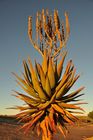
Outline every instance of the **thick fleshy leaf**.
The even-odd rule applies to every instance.
[[[21,88],[33,98],[37,99],[35,100],[40,100],[38,93],[32,88],[30,86],[29,88],[27,84],[25,88],[20,82],[16,80],[16,81],[18,84],[18,86],[19,84]]]
[[[68,104],[63,102],[57,104],[65,109],[78,109],[83,111],[83,109],[77,106],[72,104]]]
[[[67,94],[67,98],[73,97],[77,95],[78,93],[79,95],[79,91],[80,92],[86,87],[82,87],[77,90],[73,92],[68,95]]]
[[[36,100],[35,98],[32,98],[28,96],[20,93],[16,91],[14,91],[16,94],[11,94],[22,100],[30,104],[30,103],[37,103],[37,102],[40,102],[40,99],[39,100]],[[17,94],[17,95],[16,95]]]
[[[50,57],[49,59],[48,72],[48,76],[51,88],[51,89],[55,87],[56,82],[55,79],[55,75],[53,67],[52,60]]]
[[[84,95],[85,94],[81,94],[79,95],[74,97],[66,98],[65,99],[65,95],[62,99],[62,101],[66,103],[67,102],[79,101],[81,100],[74,100],[77,98]]]
[[[23,129],[25,129],[25,133],[27,133],[30,128],[31,128],[34,123],[37,123],[35,122],[39,120],[40,117],[41,119],[41,117],[44,113],[44,111],[42,111],[42,113],[38,115],[29,122],[23,125],[22,128]]]
[[[40,82],[42,85],[43,89],[45,89],[45,81],[46,83],[45,75],[42,68],[40,64],[37,64],[37,68],[38,74],[40,77]]]
[[[49,98],[50,96],[51,98],[52,93],[51,95],[51,88],[49,80],[48,75],[46,75],[45,87],[45,91]]]
[[[60,79],[63,68],[63,64],[66,56],[67,54],[67,52],[65,52],[62,57],[62,58],[59,63],[57,67],[57,75],[58,79],[56,80],[59,80]]]
[[[53,109],[57,112],[61,113],[63,116],[65,114],[64,109],[63,109],[56,104],[52,104]]]
[[[29,84],[32,84],[31,72],[30,71],[28,65],[24,59],[23,64],[25,72],[25,74],[27,78]]]
[[[66,137],[65,132],[64,134],[63,125],[62,127],[59,123],[58,126],[58,128],[64,137]]]

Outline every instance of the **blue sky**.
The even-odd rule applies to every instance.
[[[22,104],[22,102],[21,102],[11,95],[13,89],[18,90],[20,90],[20,88],[16,86],[16,84],[15,79],[11,73],[11,72],[15,72],[20,75],[20,72],[23,71],[22,62],[22,60],[27,58],[29,54],[31,58],[34,63],[34,59],[38,59],[41,63],[41,59],[37,52],[34,49],[30,43],[29,39],[27,35],[27,20],[29,15],[33,15],[33,21],[35,24],[35,19],[36,13],[37,11],[41,11],[42,8],[46,9],[47,8],[53,13],[54,9],[58,9],[60,17],[60,19],[65,19],[64,17],[64,13],[65,11],[69,12],[69,17],[71,30],[71,34],[68,43],[67,42],[68,55],[66,60],[65,63],[70,59],[72,59],[75,65],[78,73],[82,74],[80,78],[77,82],[74,87],[74,89],[76,89],[81,86],[85,86],[83,93],[86,93],[85,94],[82,98],[89,104],[81,106],[85,109],[87,115],[88,112],[93,110],[93,62],[92,64],[93,56],[93,5],[93,1],[91,0],[63,0],[59,1],[55,0],[19,0],[0,0],[0,114],[13,114],[17,113],[13,110],[8,110],[5,108],[9,107]]]

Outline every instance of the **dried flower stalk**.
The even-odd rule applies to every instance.
[[[45,11],[44,8],[41,13],[37,12],[36,19],[36,36],[35,41],[32,37],[32,17],[29,16],[28,19],[28,35],[31,42],[34,48],[43,56],[44,54],[44,50],[47,49],[47,55],[49,55],[53,58],[56,58],[60,53],[62,48],[65,47],[69,37],[70,33],[70,27],[69,22],[68,15],[65,11],[65,28],[63,23],[63,21],[61,25],[60,19],[58,13],[57,9],[56,11],[55,9],[54,12],[53,18],[51,14],[50,15],[48,10]]]

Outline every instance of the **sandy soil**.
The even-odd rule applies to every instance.
[[[69,133],[66,138],[67,139],[62,139],[65,140],[85,140],[85,138],[92,137],[93,135],[93,123],[92,125],[88,124],[84,124],[80,126],[70,126],[69,129]],[[61,140],[61,139],[60,138],[60,140]]]
[[[23,131],[18,131],[18,128],[21,126],[12,124],[4,123],[0,123],[0,140],[41,140],[41,137],[38,138],[35,133],[34,135],[33,132],[29,133],[27,136],[23,134]],[[62,138],[64,137],[59,133],[54,136],[53,140],[84,140],[85,138],[93,136],[93,125],[88,124],[84,124],[79,126],[76,125],[72,126],[68,126],[69,132],[69,133],[66,138]]]

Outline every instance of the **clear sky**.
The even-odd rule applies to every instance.
[[[69,50],[67,58],[65,62],[65,63],[70,59],[72,59],[75,65],[78,73],[82,74],[80,78],[75,85],[74,88],[75,89],[79,88],[81,86],[85,86],[85,90],[82,92],[86,94],[81,98],[85,100],[84,101],[88,102],[88,104],[83,106],[87,114],[88,112],[93,110],[93,56],[93,0],[40,0],[0,0],[0,114],[15,114],[16,112],[12,110],[8,110],[5,108],[9,107],[22,104],[19,100],[12,96],[11,95],[13,89],[21,91],[20,90],[20,88],[16,86],[16,84],[15,79],[11,73],[11,72],[15,72],[20,75],[20,72],[23,71],[22,62],[22,60],[27,58],[29,54],[31,58],[34,63],[34,59],[38,59],[38,61],[41,61],[41,59],[37,52],[33,48],[31,44],[27,35],[27,20],[29,15],[33,15],[33,21],[35,24],[34,19],[35,21],[36,12],[41,10],[42,8],[46,9],[47,7],[53,13],[54,9],[58,9],[59,13],[61,19],[64,19],[64,12],[67,11],[69,12],[69,17],[71,30],[71,34],[67,45],[67,49]]]

